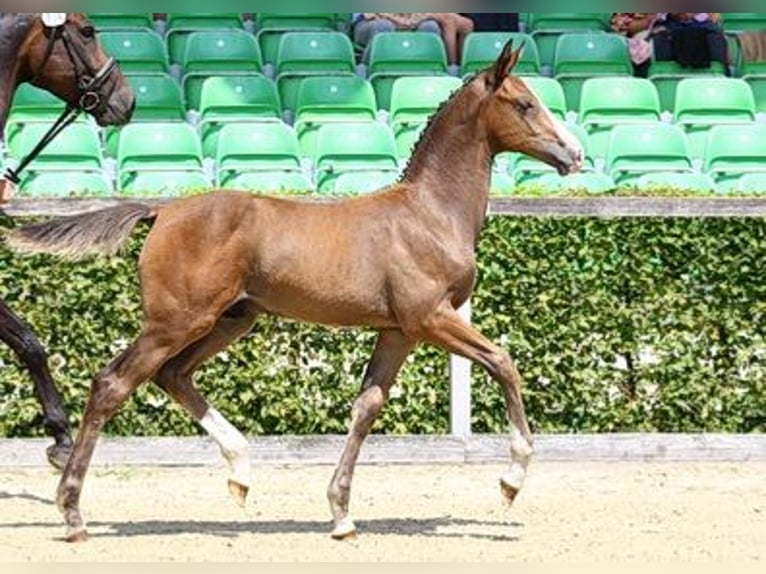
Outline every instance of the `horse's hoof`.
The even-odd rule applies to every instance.
[[[356,528],[353,522],[350,518],[344,518],[337,523],[332,531],[331,536],[334,540],[356,540],[358,535]]]
[[[88,541],[88,537],[87,530],[83,527],[73,529],[69,529],[65,538],[65,541],[69,543],[82,543]]]
[[[511,485],[501,478],[500,483],[501,492],[503,497],[504,503],[509,507],[512,505],[515,499],[519,492],[519,488]]]
[[[247,496],[249,491],[249,487],[230,479],[228,481],[228,488],[231,495],[239,506],[243,508],[245,507]]]
[[[65,468],[72,451],[72,445],[66,445],[52,444],[46,450],[47,458],[50,464],[57,470],[63,471]]]

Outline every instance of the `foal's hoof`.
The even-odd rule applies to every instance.
[[[46,449],[46,453],[48,461],[55,469],[63,471],[72,452],[72,445],[65,445],[53,444]]]
[[[510,507],[513,503],[519,491],[519,488],[510,484],[502,478],[500,480],[500,485],[501,491],[505,504]]]
[[[231,495],[239,506],[244,508],[246,503],[247,496],[249,491],[249,487],[230,479],[228,481],[228,488]]]
[[[336,524],[331,534],[332,538],[339,541],[346,540],[353,540],[357,539],[357,530],[352,520],[348,518],[344,518]]]
[[[88,541],[88,536],[86,528],[77,528],[75,529],[69,529],[65,538],[65,541],[69,543],[82,543]]]

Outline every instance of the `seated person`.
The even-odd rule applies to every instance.
[[[652,34],[655,60],[675,60],[684,67],[697,68],[708,68],[714,60],[728,65],[727,43],[722,29],[720,13],[658,13]]]

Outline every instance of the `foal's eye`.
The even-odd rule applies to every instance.
[[[525,114],[529,112],[534,109],[535,105],[533,101],[529,99],[521,99],[516,102],[516,106],[520,113]]]
[[[93,38],[95,35],[95,30],[93,26],[88,25],[81,28],[81,33],[84,37],[89,38]]]

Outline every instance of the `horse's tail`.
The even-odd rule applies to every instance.
[[[55,254],[70,259],[80,259],[93,254],[112,255],[117,253],[129,237],[135,227],[141,220],[155,218],[157,208],[139,203],[127,203],[97,211],[52,219],[44,222],[27,225],[14,229],[6,234],[6,240],[10,248],[18,252]]]

